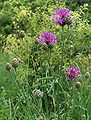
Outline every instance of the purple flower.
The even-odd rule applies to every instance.
[[[37,39],[38,42],[43,45],[53,45],[57,43],[57,37],[55,36],[56,35],[50,32],[42,32],[38,38]]]
[[[67,70],[66,72],[68,79],[73,80],[76,78],[80,75],[80,69],[79,68],[74,66],[70,66]]]
[[[71,19],[71,14],[72,12],[67,8],[60,8],[56,10],[55,10],[51,18],[52,18],[52,19],[55,23],[60,25],[63,26],[67,24],[71,24],[72,20]]]

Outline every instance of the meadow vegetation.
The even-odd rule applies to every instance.
[[[0,120],[91,120],[91,4],[89,0],[28,0],[1,0],[0,3]]]

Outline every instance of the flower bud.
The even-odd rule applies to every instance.
[[[6,66],[6,70],[10,72],[11,68],[12,70],[12,65],[9,63],[7,63]]]
[[[79,81],[75,83],[75,86],[78,90],[81,86],[81,83]]]
[[[25,37],[25,32],[23,30],[18,33],[18,37],[23,38]]]
[[[32,91],[33,96],[42,98],[43,96],[43,92],[39,91],[41,90],[35,89],[34,88],[33,93]]]
[[[13,61],[12,59],[11,63],[14,68],[17,68],[19,64],[19,60],[18,62],[17,58],[13,58]]]

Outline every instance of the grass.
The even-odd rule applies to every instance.
[[[59,7],[67,7],[65,2],[60,2],[49,0],[45,1],[39,0],[31,1],[26,1],[22,0],[18,1],[12,0],[13,1],[4,1],[1,5],[0,9],[1,9],[0,13],[1,15],[0,20],[2,21],[0,33],[0,47],[1,45],[0,52],[0,120],[91,120],[91,71],[91,36],[90,34],[91,30],[90,17],[88,16],[90,13],[90,7],[85,5],[80,7],[76,4],[68,5],[73,10],[73,18],[74,20],[70,27],[65,26],[63,32],[61,26],[56,25],[49,19],[54,10]],[[40,32],[49,31],[55,33],[58,39],[57,43],[54,47],[50,48],[41,45],[36,42],[36,39],[40,33]],[[71,65],[74,65],[80,68],[81,73],[79,77],[74,80],[68,80],[66,73],[66,69]],[[6,71],[6,64],[8,63],[12,64],[13,58],[20,58],[22,62],[18,64],[17,68],[12,67],[11,71]],[[2,20],[3,15],[5,19],[5,24]],[[7,20],[7,12],[9,18]]]

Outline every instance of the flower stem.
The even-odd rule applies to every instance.
[[[62,27],[61,31],[61,35],[60,46],[62,50],[61,53],[61,66],[59,67],[60,69],[59,68],[60,79],[59,80],[63,78],[62,75],[63,75],[63,71],[64,59],[64,27]],[[59,94],[60,88],[58,86],[58,97],[59,95],[58,100],[58,120],[60,120],[60,92]],[[59,86],[60,85],[60,81],[58,81]],[[61,87],[61,89],[62,89],[62,88]]]
[[[62,27],[61,36],[62,43],[60,42],[62,44],[61,47],[62,45],[62,49],[61,62],[61,73],[63,68],[64,62],[64,35],[63,37],[64,31],[64,27]]]

